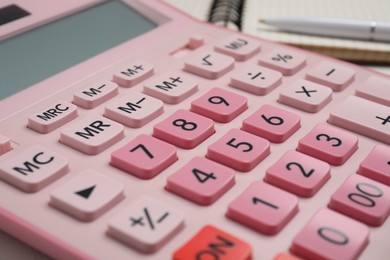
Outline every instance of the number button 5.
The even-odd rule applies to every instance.
[[[232,129],[226,134],[224,136],[208,147],[207,158],[211,159],[227,166],[243,172],[249,171],[252,169],[266,157],[270,154],[270,143],[264,139],[237,129]]]
[[[354,135],[348,132],[331,126],[326,124],[319,124],[314,128],[305,136],[300,140],[298,145],[297,150],[301,152],[317,158],[326,162],[333,165],[341,165],[357,150],[358,146],[358,138]]]

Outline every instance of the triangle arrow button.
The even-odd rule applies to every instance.
[[[94,186],[92,186],[88,188],[86,188],[82,190],[76,192],[74,193],[86,199],[88,199],[92,193],[96,186],[95,184]]]

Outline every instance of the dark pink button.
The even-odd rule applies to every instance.
[[[358,168],[358,173],[369,178],[373,179],[390,186],[390,147],[383,145],[379,144],[372,150],[360,165],[359,170]]]

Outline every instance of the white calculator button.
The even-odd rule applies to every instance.
[[[131,94],[124,98],[119,99],[109,103],[105,108],[104,116],[122,124],[133,128],[137,128],[141,127],[157,117],[162,114],[164,110],[162,101],[152,97],[143,94],[138,92],[134,92]]]
[[[328,122],[332,124],[366,136],[370,137],[390,145],[390,107],[383,105],[355,96],[350,96],[338,107],[331,112],[329,117]]]
[[[77,117],[77,107],[74,105],[66,101],[60,101],[48,106],[46,106],[38,110],[38,112],[32,114],[28,119],[28,127],[33,130],[37,132],[45,134],[50,132],[54,130]]]
[[[226,40],[215,46],[216,51],[232,57],[236,60],[239,61],[244,61],[248,59],[260,51],[260,43],[254,40],[249,38],[244,37],[240,36],[235,36],[231,37]]]
[[[117,84],[111,81],[101,81],[91,85],[81,90],[74,94],[73,99],[73,103],[79,106],[87,109],[91,109],[105,102],[115,96],[119,93]]]
[[[44,147],[38,145],[34,145],[13,157],[5,161],[0,163],[0,178],[14,186],[26,192],[35,192],[40,190],[68,172],[68,159]]]
[[[182,101],[190,96],[195,93],[198,89],[198,83],[192,78],[186,75],[171,71],[169,71],[155,78],[145,81],[143,91],[144,93],[159,99],[169,104],[176,104]]]
[[[390,106],[390,79],[388,79],[377,77],[372,76],[367,80],[360,85],[356,90],[356,95],[369,100],[388,106]]]
[[[112,207],[124,198],[123,188],[122,184],[91,170],[84,170],[76,175],[78,176],[51,192],[50,201],[50,205],[59,209],[78,219],[85,221],[91,221],[95,219]]]
[[[233,75],[231,79],[230,86],[251,93],[258,95],[265,95],[271,91],[279,85],[282,81],[282,75],[279,71],[271,70],[271,69],[256,65],[250,65],[250,66],[239,72]]]
[[[152,65],[143,61],[138,61],[122,68],[113,74],[113,81],[124,87],[130,87],[135,85],[149,77],[153,75],[154,71],[154,69]]]
[[[184,217],[183,213],[159,201],[145,196],[140,198],[136,201],[121,214],[116,217],[109,222],[108,233],[113,237],[131,246],[144,253],[151,253],[158,250],[184,227]]]
[[[0,136],[0,155],[1,155],[11,150],[11,142],[9,138],[5,136],[1,135]]]
[[[72,125],[62,130],[60,134],[60,142],[65,144],[86,154],[93,155],[97,154],[101,152],[106,149],[120,140],[124,137],[124,126],[101,116],[93,115],[88,117],[83,120],[76,122]]]
[[[331,62],[326,61],[321,63],[306,73],[306,78],[311,81],[327,86],[331,88],[335,91],[340,91],[347,87],[353,80],[355,76],[355,72],[351,69],[345,66],[341,65],[337,63]]]
[[[234,58],[211,51],[208,52],[204,52],[190,59],[185,63],[184,70],[202,77],[210,79],[216,79],[220,77],[226,73],[234,68]]]

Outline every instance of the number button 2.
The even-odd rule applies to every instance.
[[[195,157],[176,172],[169,177],[167,181],[166,189],[174,193],[201,205],[210,205],[221,196],[235,184],[234,171],[227,167],[202,157]]]
[[[279,160],[266,171],[265,181],[271,184],[302,197],[312,197],[330,178],[330,165],[322,161],[301,153],[294,150],[286,152]]]
[[[250,171],[252,169],[266,157],[270,154],[270,143],[264,139],[238,129],[232,129],[221,138],[208,147],[207,158],[211,159],[215,161],[242,172]]]
[[[354,135],[348,132],[334,127],[326,124],[319,124],[314,128],[305,136],[300,140],[298,146],[297,150],[301,152],[317,158],[326,162],[333,165],[341,165],[357,150],[358,146],[358,138]]]

